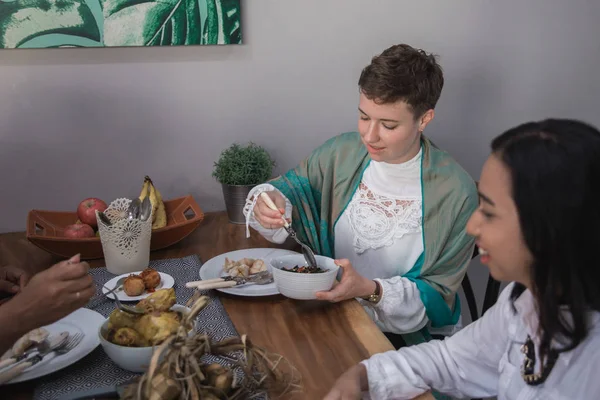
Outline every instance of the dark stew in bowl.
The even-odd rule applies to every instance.
[[[326,270],[319,267],[301,266],[295,265],[297,266],[295,266],[291,268],[284,268],[286,267],[281,268],[282,270],[290,272],[303,273],[321,273],[326,272]]]

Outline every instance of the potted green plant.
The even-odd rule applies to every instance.
[[[257,185],[265,182],[272,177],[272,173],[275,163],[271,158],[268,152],[262,147],[250,142],[246,147],[235,143],[221,153],[218,161],[214,163],[214,169],[212,175],[221,184],[229,220],[231,223],[240,224],[245,223],[245,218],[243,214],[243,210],[247,196],[251,189]]]

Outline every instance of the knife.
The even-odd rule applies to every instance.
[[[273,282],[273,276],[267,271],[264,271],[248,277],[233,277],[227,276],[227,277],[205,280],[187,282],[185,287],[191,288],[195,288],[202,290],[233,287],[252,283],[261,285]]]
[[[198,281],[188,282],[191,286],[190,287],[200,283],[208,283],[228,281],[234,280],[235,281],[239,281],[244,280],[248,282],[256,281],[265,278],[271,277],[271,273],[268,271],[263,271],[250,275],[246,277],[242,276],[228,276],[230,275],[219,277],[221,278],[207,279]]]
[[[62,332],[47,342],[42,342],[40,347],[38,348],[39,354],[29,358],[19,361],[0,373],[0,384],[4,384],[22,373],[26,369],[40,362],[44,357],[65,344],[69,334],[68,332]]]
[[[4,368],[14,364],[27,358],[34,353],[38,353],[40,348],[45,348],[42,346],[47,346],[48,342],[48,338],[47,338],[40,342],[34,341],[32,347],[28,348],[23,354],[17,356],[13,355],[10,357],[0,361],[0,370],[4,369]]]

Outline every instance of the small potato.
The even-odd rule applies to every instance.
[[[161,277],[159,273],[155,270],[151,268],[146,268],[145,270],[140,273],[140,275],[144,282],[146,290],[150,290],[154,289],[160,284],[161,280]]]
[[[128,276],[124,282],[123,288],[125,292],[128,296],[138,296],[142,294],[146,289],[144,281],[140,276],[131,274],[133,275]]]
[[[119,328],[118,330],[111,332],[109,341],[115,344],[128,347],[138,347],[147,345],[145,341],[138,332],[131,328]]]

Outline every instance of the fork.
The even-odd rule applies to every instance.
[[[128,277],[123,277],[118,280],[113,288],[114,289],[112,289],[105,293],[103,295],[107,297],[114,292],[115,292],[122,290],[125,280],[127,280]],[[103,285],[103,287],[106,287],[106,285]],[[116,293],[115,293],[114,297],[116,297]]]
[[[82,333],[77,333],[77,334],[72,337],[73,338],[68,339],[66,344],[55,350],[56,355],[58,356],[63,355],[67,353],[72,350],[79,345],[79,344],[83,339],[85,335]]]
[[[66,342],[59,347],[53,350],[43,354],[38,354],[28,359],[20,361],[21,362],[16,364],[9,370],[2,373],[2,383],[8,382],[21,374],[26,369],[33,366],[42,361],[45,356],[52,352],[56,353],[56,357],[66,354],[77,346],[83,340],[84,336],[82,333],[78,333],[70,337],[66,340]]]
[[[119,279],[116,283],[114,287],[107,292],[106,293],[102,293],[90,300],[87,306],[89,308],[93,308],[97,305],[98,301],[105,299],[103,298],[108,298],[110,299],[109,295],[114,293],[114,297],[116,298],[117,294],[115,293],[121,290],[122,290],[124,281],[125,281],[127,277],[124,277]],[[105,284],[101,287],[104,288],[108,288]]]

